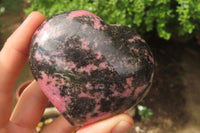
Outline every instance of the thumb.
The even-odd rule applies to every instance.
[[[71,133],[78,127],[72,126],[62,115],[60,116],[55,119],[54,120],[53,122],[48,125],[44,127],[40,133],[56,133],[54,132],[59,133]]]
[[[128,114],[122,113],[124,114],[120,114],[104,120],[98,122],[93,124],[91,124],[81,128],[81,129],[76,132],[79,133],[123,133],[129,129],[133,124],[133,120]]]

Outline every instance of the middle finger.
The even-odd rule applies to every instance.
[[[38,83],[34,80],[24,91],[20,97],[20,98],[14,110],[10,119],[10,121],[16,124],[25,128],[35,128],[42,116],[45,108],[46,108],[49,103],[48,99],[47,98],[43,93],[41,89],[39,88]]]

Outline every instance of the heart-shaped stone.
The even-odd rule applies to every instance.
[[[39,85],[45,94],[53,104],[64,116],[72,125],[87,124],[109,117],[122,112],[135,105],[142,99],[149,89],[152,82],[154,67],[154,60],[151,52],[145,41],[128,27],[117,25],[107,25],[98,17],[90,12],[83,10],[78,10],[55,15],[46,21],[38,28],[33,37],[30,50],[30,66],[33,74]]]

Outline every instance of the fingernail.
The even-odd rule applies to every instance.
[[[133,125],[125,121],[122,121],[114,127],[112,131],[112,133],[123,133],[129,129],[129,128]]]

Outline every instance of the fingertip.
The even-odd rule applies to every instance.
[[[25,28],[26,29],[29,31],[28,28],[32,29],[31,30],[30,34],[31,33],[32,35],[34,32],[41,23],[46,20],[45,16],[41,13],[36,11],[34,11],[29,14],[21,25],[17,30],[16,30],[19,34],[21,29],[24,33]],[[29,32],[25,32],[28,33],[30,33]],[[31,24],[31,28],[30,26]]]
[[[9,49],[8,50],[12,48],[16,49],[21,52],[24,53],[28,53],[29,44],[32,37],[37,28],[46,20],[45,16],[39,12],[35,11],[29,14],[23,22],[15,31],[7,40],[2,51],[1,50],[1,54],[3,50],[4,53],[7,53],[7,50],[5,49]]]
[[[128,115],[127,114],[123,114],[121,115],[125,115],[121,117],[125,117],[120,121],[112,128],[111,132],[114,133],[123,133],[133,126],[133,122],[134,123],[132,118]]]
[[[44,20],[47,18],[41,13],[37,11],[34,11],[32,12],[27,16],[36,16]]]
[[[22,69],[26,61],[29,54],[29,50],[30,44],[32,37],[39,26],[46,20],[45,16],[38,12],[32,12],[32,13],[28,15],[26,19],[24,21],[16,30],[7,40],[4,46],[1,51],[0,56],[0,60],[4,66],[9,72],[14,73],[15,73],[15,75],[11,75],[12,77],[14,76],[16,78],[19,74],[19,73]],[[17,67],[12,67],[15,66]]]
[[[114,133],[123,133],[129,129],[132,125],[126,121],[122,121],[120,122],[113,128],[111,132]]]
[[[130,125],[133,125],[134,124],[134,120],[133,119],[129,114],[125,113],[124,113],[120,115],[122,116],[120,117],[124,117],[122,119],[127,121]]]

